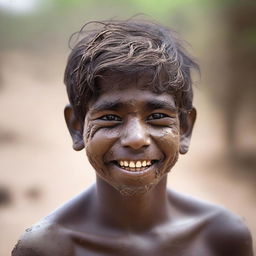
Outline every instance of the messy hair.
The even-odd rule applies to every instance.
[[[193,93],[191,75],[191,68],[199,70],[198,64],[190,57],[183,47],[181,42],[174,31],[161,25],[146,21],[140,21],[132,19],[124,21],[96,21],[85,24],[80,31],[73,34],[70,39],[70,44],[76,36],[77,41],[70,54],[67,63],[64,78],[70,103],[74,110],[75,114],[80,121],[83,121],[87,110],[88,104],[92,99],[97,97],[100,91],[98,79],[103,77],[106,73],[130,75],[141,75],[146,73],[151,75],[151,80],[147,87],[157,93],[167,92],[173,94],[179,110],[184,111],[189,111],[192,107]]]

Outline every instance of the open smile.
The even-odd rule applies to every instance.
[[[130,172],[137,172],[135,173],[143,172],[147,170],[151,167],[158,162],[160,161],[158,160],[129,160],[125,159],[127,160],[117,160],[111,161],[112,163],[121,169]]]

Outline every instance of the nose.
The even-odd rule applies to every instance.
[[[125,124],[123,132],[121,136],[121,142],[122,146],[127,147],[129,147],[135,150],[145,147],[150,145],[150,137],[148,133],[145,125],[142,121],[137,118],[130,118]]]

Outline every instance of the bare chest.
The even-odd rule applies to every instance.
[[[189,231],[182,234],[172,234],[164,233],[156,235],[131,235],[127,236],[111,237],[84,235],[73,237],[74,256],[113,256],[137,256],[141,255],[152,256],[195,256],[202,255],[215,256],[211,252],[200,233],[192,232]]]

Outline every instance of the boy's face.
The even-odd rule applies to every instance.
[[[178,113],[173,96],[167,93],[157,94],[145,88],[145,84],[149,82],[146,77],[142,77],[137,80],[130,80],[105,79],[100,81],[100,85],[101,91],[100,96],[89,104],[89,109],[86,115],[84,124],[83,139],[89,161],[95,169],[98,175],[111,185],[117,189],[123,194],[129,195],[139,193],[144,193],[157,184],[170,170],[176,162],[178,158],[180,148],[180,144],[188,142],[191,132],[185,136],[181,134],[181,130]]]
[[[83,137],[87,155],[91,163],[100,177],[119,190],[123,194],[131,194],[145,192],[157,183],[171,168],[177,160],[179,152],[179,134],[180,136],[179,121],[177,111],[173,97],[166,93],[160,94],[156,94],[149,90],[142,89],[146,82],[146,78],[142,78],[137,81],[130,81],[111,79],[109,80],[105,79],[100,82],[101,93],[97,100],[91,103],[85,119]]]

